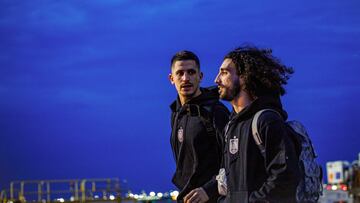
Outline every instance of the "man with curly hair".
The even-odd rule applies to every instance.
[[[276,58],[272,56],[271,50],[257,48],[253,46],[242,46],[228,53],[225,57],[215,81],[219,88],[220,98],[229,101],[233,108],[230,120],[225,129],[224,167],[226,172],[227,194],[222,198],[223,202],[239,203],[248,202],[296,202],[296,189],[301,175],[298,166],[297,147],[289,135],[289,130],[286,125],[287,113],[283,110],[280,97],[285,94],[284,86],[293,72],[292,68],[285,66]],[[263,142],[264,150],[260,149],[256,143],[252,133],[252,121],[256,113],[264,109],[271,109],[275,111],[266,111],[260,115],[257,123],[260,137]]]

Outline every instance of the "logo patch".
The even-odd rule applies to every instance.
[[[178,141],[182,143],[184,138],[183,137],[183,129],[181,126],[178,130],[177,135]]]
[[[234,154],[238,152],[238,138],[233,138],[235,139],[230,139],[229,148],[229,152],[232,154]]]

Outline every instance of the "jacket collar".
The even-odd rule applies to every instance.
[[[217,86],[213,86],[205,88],[200,88],[201,94],[198,96],[191,99],[183,105],[188,104],[200,104],[207,103],[212,100],[218,100],[219,96],[218,90]],[[170,109],[174,112],[179,111],[182,107],[179,97],[178,95],[177,98],[170,106]]]
[[[263,109],[273,109],[280,113],[285,121],[287,118],[287,114],[285,110],[283,110],[281,102],[280,97],[268,96],[261,96],[256,99],[250,104],[241,111],[237,113],[233,110],[230,116],[230,120],[244,120],[254,116],[256,112],[257,112]]]

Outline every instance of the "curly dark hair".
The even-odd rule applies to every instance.
[[[288,67],[282,64],[278,58],[272,56],[272,49],[260,49],[254,46],[246,45],[237,48],[227,54],[223,59],[231,59],[236,66],[238,75],[240,75],[244,81],[244,89],[253,97],[257,97],[265,95],[280,96],[284,95],[286,92],[283,86],[287,84],[287,81],[294,72],[293,67]]]

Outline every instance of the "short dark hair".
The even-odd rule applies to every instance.
[[[198,57],[197,56],[197,55],[190,51],[184,50],[178,52],[172,57],[171,62],[171,69],[176,61],[189,60],[194,60],[199,70],[200,70],[200,62]]]
[[[266,95],[281,96],[285,94],[286,92],[284,87],[287,83],[287,81],[294,72],[293,67],[288,67],[282,64],[279,59],[273,56],[271,49],[260,49],[254,46],[250,45],[246,45],[237,48],[227,54],[223,59],[231,59],[236,66],[238,75],[241,75],[244,81],[244,88],[252,97],[256,97]]]

